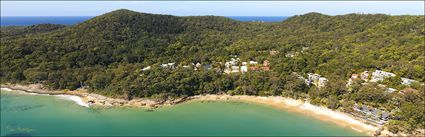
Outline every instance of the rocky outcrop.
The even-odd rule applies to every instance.
[[[112,98],[92,93],[88,93],[86,90],[82,89],[71,91],[51,90],[46,88],[40,84],[23,85],[15,84],[2,84],[1,87],[10,89],[15,90],[23,91],[29,93],[43,94],[54,95],[71,95],[78,96],[82,98],[83,102],[89,104],[90,106],[111,107],[146,107],[152,109],[160,107],[166,105],[173,105],[187,101],[193,98],[188,97],[173,98],[159,99],[141,98],[137,98],[130,100],[123,99],[117,98]]]

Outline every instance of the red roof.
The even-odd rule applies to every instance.
[[[406,88],[402,90],[398,93],[403,94],[410,93],[417,92],[417,90],[412,88]]]
[[[248,69],[253,70],[259,70],[259,67],[255,66],[252,66]]]

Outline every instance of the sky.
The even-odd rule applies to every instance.
[[[380,13],[394,15],[424,15],[424,1],[404,1],[406,2],[392,1],[309,1],[1,1],[1,16],[96,16],[118,9],[127,9],[146,13],[167,14],[182,16],[210,15],[223,16],[290,16],[303,14],[311,12],[317,12],[329,15],[339,15],[351,13]]]

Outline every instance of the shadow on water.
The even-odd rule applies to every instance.
[[[33,137],[33,135],[26,133],[12,133],[14,134],[9,134],[2,137]]]
[[[16,97],[13,96],[1,93],[0,94],[0,101],[3,103],[7,103],[12,101],[10,100],[12,100]]]
[[[2,107],[1,110],[4,111],[15,111],[17,112],[26,111],[39,108],[44,107],[44,105],[36,105],[32,106],[24,105],[20,105],[22,106],[8,107]]]
[[[103,109],[103,108],[89,107],[91,108],[87,108],[86,110],[88,113],[97,114],[101,113],[101,109]]]

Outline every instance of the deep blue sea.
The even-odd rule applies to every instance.
[[[27,26],[31,25],[48,23],[53,24],[73,25],[74,24],[80,23],[89,19],[93,17],[87,16],[75,16],[71,17],[59,16],[51,17],[53,16],[47,17],[21,17],[23,16],[17,17],[13,17],[7,16],[9,17],[1,17],[1,26]],[[278,22],[282,21],[288,17],[282,16],[230,16],[227,18],[231,18],[236,20],[248,22],[248,21],[263,22]]]

